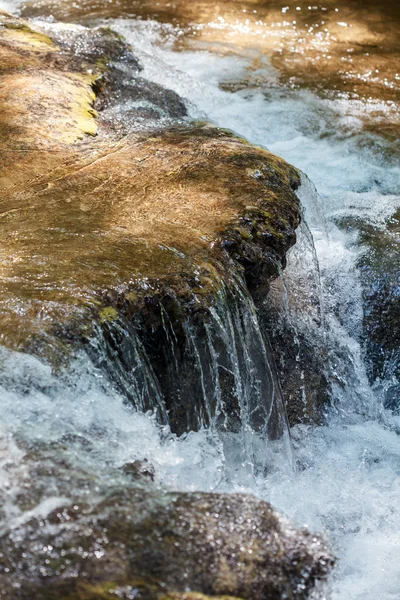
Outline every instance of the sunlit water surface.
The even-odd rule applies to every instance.
[[[339,559],[326,596],[337,600],[393,600],[399,598],[400,578],[398,559],[400,552],[400,419],[382,409],[379,393],[368,385],[358,341],[362,318],[360,276],[355,263],[360,252],[355,237],[338,229],[333,222],[338,217],[357,215],[376,224],[383,223],[400,204],[400,168],[384,159],[385,142],[375,137],[368,144],[360,145],[361,118],[368,109],[368,104],[321,100],[307,91],[282,89],[275,85],[276,72],[264,66],[263,80],[271,80],[269,89],[249,88],[234,92],[222,91],[226,84],[246,79],[247,61],[200,52],[174,53],[171,44],[177,32],[150,22],[118,20],[110,24],[126,36],[142,62],[145,76],[174,90],[187,100],[191,117],[211,120],[271,149],[304,171],[319,191],[305,178],[301,193],[307,220],[311,228],[321,276],[321,301],[324,307],[327,338],[345,345],[352,363],[351,379],[337,389],[326,427],[297,427],[292,430],[296,472],[291,469],[284,452],[281,456],[278,442],[258,449],[271,455],[269,471],[253,477],[234,453],[235,436],[224,446],[232,449],[227,454],[219,437],[203,431],[178,439],[158,427],[151,415],[142,415],[125,406],[121,397],[109,388],[100,375],[83,362],[76,365],[72,387],[57,381],[48,368],[32,358],[2,354],[3,373],[7,373],[0,399],[2,422],[0,433],[0,481],[7,517],[17,524],[25,517],[12,501],[30,478],[23,459],[31,442],[67,439],[90,439],[90,447],[74,442],[69,449],[69,458],[104,481],[118,467],[129,461],[146,458],[154,465],[158,484],[176,489],[249,492],[269,501],[298,524],[326,534]],[[55,492],[39,503],[34,511],[43,513],[66,501]],[[286,282],[290,288],[290,270]]]

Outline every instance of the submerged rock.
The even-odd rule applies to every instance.
[[[9,600],[32,598],[42,600],[49,599],[140,598],[144,600],[158,600],[177,599],[198,600],[202,594],[257,600],[305,599],[318,583],[326,578],[333,561],[322,540],[304,531],[296,531],[276,516],[269,505],[250,496],[194,493],[159,493],[132,488],[113,494],[96,505],[61,506],[45,517],[35,518],[13,531],[11,536],[1,540],[8,553],[1,558],[0,588]]]

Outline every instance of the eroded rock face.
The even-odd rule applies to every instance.
[[[81,505],[60,507],[44,519],[34,519],[20,528],[15,529],[7,543],[7,556],[2,558],[8,574],[0,574],[0,587],[10,600],[30,598],[43,599],[141,598],[147,600],[185,597],[185,592],[195,592],[215,596],[231,596],[252,600],[280,600],[286,596],[298,600],[306,598],[317,583],[324,580],[332,564],[332,558],[321,539],[306,532],[296,531],[276,517],[269,505],[250,496],[207,494],[163,494],[131,488],[111,495],[95,506]],[[190,593],[187,598],[193,600],[199,596]]]
[[[221,402],[224,407],[221,427],[236,431],[241,421],[240,397],[244,387],[260,388],[260,403],[276,386],[271,379],[263,389],[254,377],[241,384],[247,359],[236,351],[235,335],[216,331],[210,311],[223,296],[238,325],[246,320],[246,311],[236,308],[233,290],[244,281],[259,305],[267,296],[270,281],[285,264],[285,253],[295,240],[295,230],[301,217],[295,192],[300,182],[297,171],[279,158],[226,131],[204,124],[184,124],[185,107],[177,95],[142,79],[139,65],[123,38],[106,28],[88,29],[71,25],[42,23],[42,29],[34,32],[29,23],[4,15],[0,41],[3,58],[3,78],[9,83],[20,81],[28,94],[15,94],[8,84],[1,100],[10,109],[3,112],[2,123],[12,134],[5,136],[0,166],[1,183],[3,275],[1,285],[1,341],[7,346],[32,352],[59,366],[82,344],[122,393],[143,410],[155,409],[154,393],[166,404],[169,423],[177,434],[208,424]],[[306,382],[309,404],[306,420],[319,421],[328,391],[321,366],[308,348],[303,369],[291,339],[293,331],[272,339],[276,360],[280,364],[282,350],[287,349],[282,381],[291,424],[305,419],[300,367],[309,377]],[[156,383],[149,385],[147,375],[138,376],[137,342],[142,346]],[[275,415],[267,429],[270,436],[282,431],[282,419]],[[140,383],[140,391],[132,390],[132,372]],[[261,430],[265,424],[258,411],[254,423]],[[141,112],[143,98],[153,110]],[[92,345],[100,330],[101,345]],[[17,150],[18,168],[11,168]],[[253,354],[264,352],[260,344]],[[229,330],[229,317],[224,326]]]
[[[284,264],[286,251],[293,244],[301,213],[295,191],[299,184],[298,172],[281,159],[226,131],[204,124],[180,124],[161,128],[150,119],[151,133],[136,130],[138,118],[122,123],[112,115],[112,109],[129,97],[136,85],[143,91],[143,79],[135,80],[139,67],[123,41],[110,31],[46,25],[46,33],[53,34],[54,42],[43,33],[34,33],[26,23],[4,16],[1,46],[5,60],[3,70],[7,85],[2,105],[16,107],[2,113],[3,125],[19,131],[4,138],[4,151],[0,162],[3,271],[1,286],[1,341],[6,346],[35,353],[58,365],[83,344],[127,397],[142,410],[155,409],[155,387],[164,398],[173,430],[180,433],[208,424],[221,401],[228,409],[231,430],[240,420],[240,389],[264,389],[255,379],[264,378],[261,366],[254,368],[260,374],[241,384],[244,371],[252,372],[244,352],[236,351],[237,342],[227,320],[221,332],[209,313],[229,289],[228,310],[234,310],[237,322],[249,320],[244,332],[251,327],[250,308],[232,308],[237,301],[231,291],[247,285],[252,294],[261,297],[268,292],[269,282]],[[157,381],[150,392],[146,373],[139,393],[132,393],[132,372],[139,381],[136,343],[141,345]],[[178,100],[163,94],[164,110],[170,106],[169,118],[182,118]],[[25,94],[16,96],[9,84],[22,77]],[[149,84],[147,90],[157,106],[161,97]],[[98,352],[93,350],[96,336],[105,341]],[[263,351],[263,342],[259,338],[253,359]],[[265,395],[270,396],[274,387],[272,380],[266,384]],[[16,151],[19,159],[17,168],[10,168]],[[258,429],[266,426],[258,415]]]

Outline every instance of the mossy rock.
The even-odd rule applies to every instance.
[[[268,287],[268,279],[276,274],[288,248],[294,242],[300,214],[295,190],[299,184],[299,173],[283,160],[223,130],[203,124],[180,125],[146,133],[124,135],[94,110],[98,79],[109,81],[96,63],[97,55],[87,48],[100,44],[99,39],[111,44],[115,60],[129,56],[129,49],[124,53],[121,40],[103,31],[79,30],[79,36],[88,38],[86,45],[81,40],[82,54],[69,52],[65,37],[55,28],[57,45],[39,31],[37,42],[35,30],[25,22],[4,16],[0,36],[1,67],[0,128],[3,132],[0,165],[0,226],[2,237],[3,275],[1,285],[1,342],[13,348],[34,350],[36,339],[51,336],[79,338],[89,333],[91,321],[107,322],[129,306],[128,312],[140,311],[149,296],[160,297],[172,291],[185,305],[209,306],[221,284],[236,275],[245,277],[251,288]],[[118,70],[107,71],[118,77]]]
[[[197,427],[190,401],[184,402],[184,397],[198,395],[192,383],[197,374],[192,357],[181,359],[180,372],[187,375],[179,387],[167,381],[165,361],[170,343],[165,334],[164,313],[171,323],[182,350],[184,343],[184,329],[189,317],[203,331],[209,312],[224,291],[245,284],[255,299],[266,297],[270,282],[285,264],[285,253],[295,241],[295,230],[300,220],[300,204],[295,192],[300,182],[298,171],[280,158],[226,130],[203,123],[182,123],[183,108],[175,95],[143,83],[137,61],[123,39],[106,28],[88,29],[61,24],[43,24],[41,30],[26,21],[5,16],[0,27],[0,51],[3,61],[0,70],[0,124],[2,152],[0,156],[0,224],[3,267],[0,289],[0,342],[7,347],[37,355],[60,369],[83,347],[92,352],[94,339],[102,338],[110,355],[121,357],[121,372],[130,373],[129,354],[121,331],[139,332],[140,342],[148,349],[164,397],[169,399],[170,422],[177,433]],[[135,114],[122,125],[112,111],[134,91],[146,95],[177,124],[161,127],[153,118],[148,121],[149,132],[137,131]],[[118,374],[117,386],[125,395],[129,394]],[[142,408],[153,409],[152,400],[145,400]],[[132,79],[126,84],[126,69],[131,69]],[[104,356],[91,358],[104,366]]]

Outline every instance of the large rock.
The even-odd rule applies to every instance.
[[[167,399],[171,425],[177,433],[206,424],[221,400],[229,407],[231,428],[241,417],[239,407],[245,384],[265,399],[276,388],[270,376],[266,391],[258,381],[266,370],[262,337],[258,331],[248,343],[258,364],[252,368],[242,342],[253,324],[248,294],[266,295],[270,281],[285,264],[285,252],[293,244],[301,213],[295,191],[299,184],[298,172],[281,159],[224,130],[204,124],[183,124],[184,106],[175,94],[162,93],[149,82],[144,86],[136,59],[122,39],[106,29],[91,30],[47,23],[44,32],[33,30],[27,22],[4,15],[0,32],[1,66],[0,124],[3,132],[0,165],[0,199],[3,267],[1,283],[1,342],[8,347],[36,353],[58,366],[83,343],[103,368],[111,367],[110,377],[132,398],[132,372],[137,382],[137,343],[144,347],[147,373],[153,368],[156,381],[150,392],[146,373],[139,393],[141,409],[155,408],[154,388]],[[135,91],[156,109],[146,116],[125,105]],[[219,332],[214,308],[222,303],[235,313]],[[240,340],[229,325],[232,319],[242,323],[243,335]],[[215,356],[221,357],[212,374],[204,371],[216,362]],[[243,384],[243,368],[248,370],[248,382]],[[100,351],[93,340],[101,338]],[[151,133],[142,130],[145,121]],[[203,348],[192,346],[197,339]],[[122,105],[124,118],[118,116]],[[213,319],[214,333],[208,323]]]
[[[294,192],[299,182],[297,171],[281,159],[222,130],[207,126],[184,126],[156,131],[151,136],[135,132],[123,137],[94,113],[95,90],[107,82],[103,63],[88,62],[88,52],[68,54],[42,34],[33,32],[27,24],[4,16],[1,31],[1,109],[2,151],[0,164],[2,248],[4,260],[1,289],[3,344],[22,347],[35,331],[52,328],[57,318],[62,324],[92,307],[105,317],[101,303],[105,293],[120,295],[138,306],[145,296],[169,285],[179,296],[203,298],[214,295],[218,282],[234,269],[244,272],[252,286],[277,271],[275,261],[284,261],[285,252],[295,239],[294,230],[299,221],[299,204]],[[94,45],[99,43],[95,32]]]
[[[59,507],[46,517],[34,518],[0,539],[5,552],[1,558],[0,589],[8,600],[36,599],[92,600],[113,598],[155,600],[179,599],[196,600],[203,597],[192,592],[214,596],[227,595],[250,600],[279,600],[288,597],[298,600],[307,598],[316,585],[326,578],[333,561],[322,540],[304,531],[296,531],[276,516],[269,505],[250,496],[194,493],[169,494],[134,488],[114,493],[96,505],[80,504]]]

